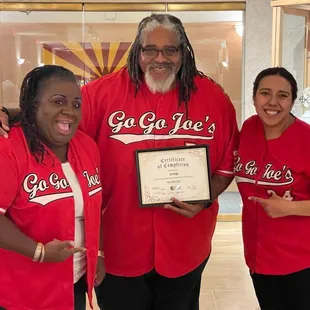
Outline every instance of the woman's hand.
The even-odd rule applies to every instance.
[[[86,249],[82,247],[76,248],[74,246],[74,242],[72,241],[62,241],[55,239],[54,240],[44,245],[45,249],[45,254],[43,262],[62,262],[68,259],[69,257],[78,252],[82,252],[86,251]]]
[[[294,205],[295,204],[291,201],[286,200],[279,196],[273,193],[272,193],[270,198],[266,199],[258,197],[249,197],[249,200],[255,201],[259,203],[264,209],[268,216],[275,218],[285,217],[286,216],[293,215]]]
[[[100,256],[98,256],[96,271],[95,279],[94,284],[95,287],[100,285],[105,277],[106,274],[104,262],[104,258]]]

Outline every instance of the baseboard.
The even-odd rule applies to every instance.
[[[226,213],[220,213],[219,215],[218,213],[217,220],[219,222],[240,222],[241,220],[241,214],[237,213],[236,214],[230,213],[232,214]]]

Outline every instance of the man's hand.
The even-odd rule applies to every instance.
[[[271,194],[271,197],[267,199],[256,197],[249,197],[249,200],[255,201],[259,203],[264,209],[268,216],[272,217],[273,218],[278,218],[293,215],[294,207],[294,203],[291,201],[286,200],[279,196],[275,194]]]
[[[99,286],[102,282],[105,277],[106,273],[105,268],[104,261],[103,257],[98,256],[96,271],[95,279],[94,284],[95,287]]]
[[[205,208],[203,204],[189,204],[180,201],[175,198],[172,198],[173,203],[178,207],[168,204],[166,204],[165,203],[164,208],[169,209],[175,212],[188,218],[192,218],[194,217]]]
[[[8,138],[8,133],[6,133],[10,130],[9,125],[9,120],[8,115],[4,112],[1,111],[1,106],[0,108],[0,136],[3,136],[4,138]]]

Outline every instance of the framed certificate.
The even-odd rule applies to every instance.
[[[162,205],[166,203],[172,204],[171,198],[173,197],[181,201],[188,203],[204,203],[212,201],[211,196],[210,182],[209,146],[206,145],[202,146],[195,146],[140,150],[136,150],[136,161],[138,180],[139,197],[141,207],[146,207],[150,206]]]

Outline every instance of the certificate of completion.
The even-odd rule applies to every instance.
[[[173,197],[181,201],[189,203],[203,203],[211,201],[210,178],[210,172],[208,151],[209,149],[207,145],[203,146],[195,146],[145,150],[136,150],[136,157],[137,171],[139,183],[139,191],[140,205],[143,207],[161,205],[168,203],[172,203],[171,198]]]

